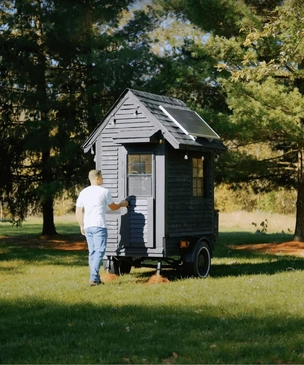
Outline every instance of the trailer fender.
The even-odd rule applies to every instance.
[[[204,237],[202,238],[200,238],[196,241],[191,241],[190,239],[190,246],[182,251],[182,255],[181,256],[183,261],[186,262],[193,262],[194,260],[195,253],[195,249],[201,242],[205,242],[208,246],[210,250],[210,252],[212,252],[211,245],[208,239]]]

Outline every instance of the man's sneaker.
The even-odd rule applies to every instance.
[[[105,283],[102,282],[100,281],[95,282],[97,281],[90,281],[89,284],[89,286],[97,286]]]

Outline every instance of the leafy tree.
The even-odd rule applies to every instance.
[[[205,41],[187,48],[188,53],[192,55],[208,55],[219,74],[214,71],[210,74],[219,90],[225,98],[229,110],[226,114],[223,108],[219,111],[214,104],[213,112],[217,117],[217,129],[226,140],[230,150],[229,154],[222,159],[220,182],[253,183],[257,191],[282,186],[289,188],[294,187],[298,191],[295,234],[293,238],[304,241],[304,197],[303,134],[304,52],[302,21],[304,14],[304,2],[300,0],[288,0],[284,1],[268,0],[261,1],[253,0],[236,1],[230,0],[169,0],[160,2],[166,10],[172,11],[180,18],[190,20],[193,24],[209,34]],[[259,158],[251,152],[254,144],[267,144],[273,153],[267,158]]]
[[[2,201],[6,202],[16,222],[20,224],[31,211],[43,211],[43,234],[55,234],[53,204],[55,198],[61,195],[63,191],[70,191],[72,195],[76,186],[83,183],[89,167],[89,163],[82,153],[80,146],[105,113],[127,86],[144,88],[155,71],[158,59],[151,53],[147,34],[155,25],[153,13],[139,11],[129,14],[130,6],[136,1],[132,0],[80,0],[76,2],[68,0],[21,0],[15,1],[5,0],[0,3],[0,164],[1,171],[0,194]]]

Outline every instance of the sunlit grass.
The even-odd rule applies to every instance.
[[[252,212],[236,211],[238,212],[228,213],[220,212],[219,216],[219,220],[220,228],[221,232],[228,232],[232,231],[243,232],[250,232],[254,233],[258,230],[263,230],[263,226],[260,225],[264,223],[263,222],[267,224],[267,233],[279,233],[292,234],[294,230],[295,226],[295,215],[284,215],[276,213],[262,212]]]
[[[21,226],[17,226],[8,221],[0,222],[0,235],[16,236],[27,235],[37,235],[41,234],[42,230],[42,216],[30,216],[23,222],[22,222]],[[75,216],[72,214],[69,215],[61,216],[54,218],[56,229],[59,234],[79,234],[79,227],[75,220]]]
[[[178,275],[162,273],[170,278],[170,282],[161,284],[147,284],[148,278],[156,272],[152,269],[132,269],[131,273],[117,278],[99,287],[88,287],[87,251],[63,251],[40,248],[15,247],[9,244],[0,243],[0,363],[61,364],[65,363],[144,364],[172,363],[201,364],[304,363],[304,334],[302,330],[304,322],[303,286],[304,274],[303,258],[267,255],[246,251],[233,250],[229,245],[234,244],[261,242],[261,238],[273,242],[286,237],[278,233],[259,235],[249,232],[235,232],[222,232],[208,279],[184,278]],[[62,232],[66,233],[64,227],[66,223],[62,222]]]

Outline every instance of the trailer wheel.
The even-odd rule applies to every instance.
[[[209,245],[206,242],[202,241],[195,246],[193,253],[193,261],[191,262],[185,262],[183,266],[185,270],[188,274],[196,276],[196,277],[205,278],[208,276],[211,264],[211,254]]]
[[[130,260],[127,258],[111,257],[104,260],[104,267],[106,271],[108,268],[109,273],[114,274],[119,276],[125,274],[129,274],[131,270],[132,265]]]
[[[131,261],[127,258],[123,258],[119,259],[119,269],[118,267],[119,273],[120,275],[127,274],[129,274],[131,270],[132,265]]]

